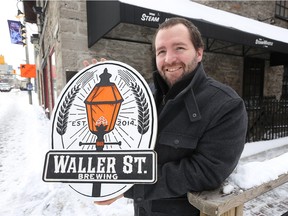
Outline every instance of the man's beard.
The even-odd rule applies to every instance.
[[[163,76],[163,78],[166,82],[170,88],[176,83],[178,82],[191,73],[195,70],[198,64],[197,56],[195,56],[195,57],[188,65],[182,64],[183,71],[181,75],[179,75],[179,77],[171,82],[169,78],[168,77],[167,75],[166,77],[166,72],[163,70],[162,69],[163,73],[162,78]]]

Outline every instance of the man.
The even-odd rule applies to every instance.
[[[135,185],[123,195],[134,200],[135,216],[182,216],[199,215],[199,211],[188,203],[187,192],[197,192],[214,189],[220,186],[236,167],[244,146],[247,126],[247,117],[243,100],[229,87],[206,76],[202,63],[204,45],[198,30],[191,22],[182,18],[172,18],[161,24],[156,32],[153,44],[158,72],[154,73],[155,97],[158,114],[158,134],[155,147],[158,157],[158,179],[155,184],[147,185]],[[99,204],[110,204],[118,198],[95,203]]]

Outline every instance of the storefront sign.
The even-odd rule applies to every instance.
[[[105,61],[90,66],[77,73],[67,84],[59,97],[52,116],[52,149],[47,153],[44,167],[43,180],[47,182],[61,182],[66,183],[78,193],[100,201],[110,199],[122,194],[136,183],[152,184],[156,181],[157,171],[156,166],[157,162],[156,154],[153,150],[155,144],[157,129],[157,114],[152,93],[143,77],[133,68],[126,64],[115,61]]]
[[[273,42],[272,41],[268,41],[268,40],[261,38],[259,38],[255,40],[255,45],[259,45],[265,47],[266,48],[270,46],[271,48],[273,46]]]

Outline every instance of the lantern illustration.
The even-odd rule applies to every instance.
[[[85,101],[89,129],[93,134],[97,135],[96,149],[102,152],[105,144],[104,142],[104,134],[108,133],[114,129],[115,124],[120,108],[123,99],[116,85],[110,81],[111,74],[109,74],[107,68],[105,68],[103,73],[99,76],[101,81],[96,85],[88,96]],[[115,144],[122,144],[120,142]],[[112,142],[108,144],[113,144]]]

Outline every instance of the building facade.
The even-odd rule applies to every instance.
[[[108,1],[111,5],[101,6],[101,11],[96,13],[104,17],[97,17],[94,9],[100,1],[88,1],[84,0],[62,1],[35,0],[37,1],[26,1],[25,15],[29,13],[27,8],[33,8],[37,16],[32,22],[37,23],[39,33],[34,36],[39,38],[34,45],[36,55],[35,60],[37,67],[37,83],[40,103],[50,116],[58,96],[65,85],[73,75],[83,68],[83,60],[103,57],[107,59],[121,61],[130,65],[140,72],[149,83],[152,78],[152,71],[156,70],[151,44],[155,30],[155,26],[136,24],[123,21],[112,27],[113,13],[118,13],[112,1]],[[286,92],[288,54],[275,50],[268,52],[264,49],[246,45],[243,38],[238,42],[228,42],[223,39],[204,34],[203,38],[205,42],[204,66],[208,75],[234,88],[241,97],[246,98],[259,97],[273,97],[280,99]],[[210,1],[200,0],[195,3],[239,15],[254,21],[267,24],[266,26],[278,26],[284,29],[288,29],[288,4],[283,1]],[[145,14],[141,17],[150,21],[156,21],[157,9]],[[128,5],[121,13],[121,17],[128,20],[128,16],[131,12]],[[124,7],[126,2],[120,4],[121,11]],[[91,34],[99,36],[96,41]],[[181,3],[176,3],[177,7],[181,8]],[[28,7],[27,2],[33,3]],[[98,26],[102,27],[98,33]]]

